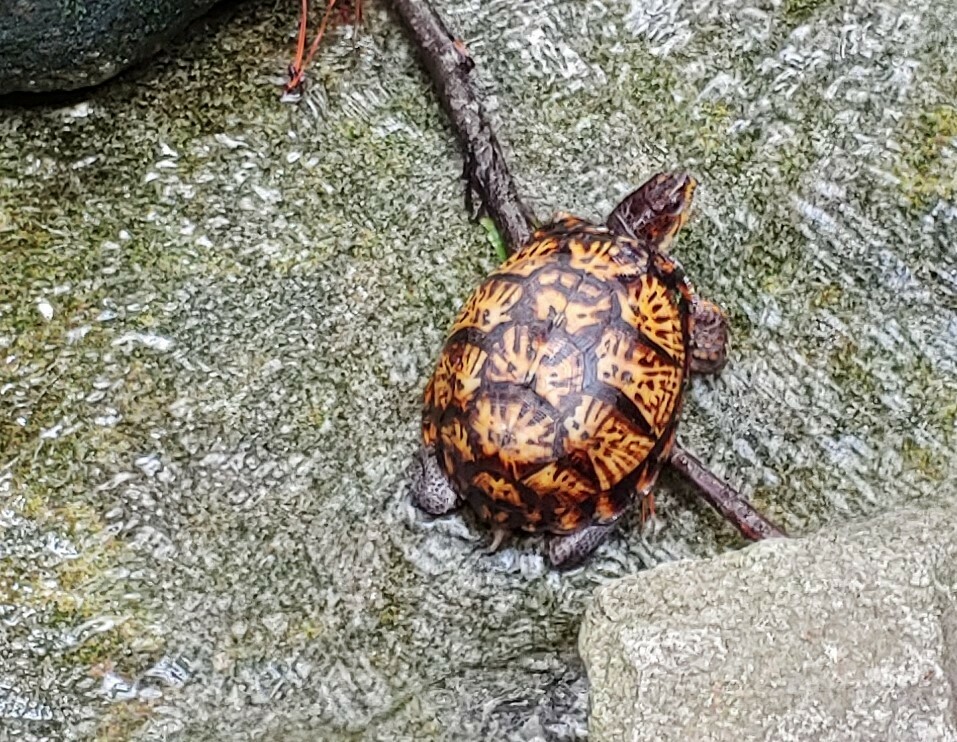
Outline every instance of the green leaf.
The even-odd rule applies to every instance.
[[[489,217],[482,217],[479,222],[486,232],[487,238],[495,250],[499,260],[504,262],[508,258],[508,253],[505,242],[501,234],[498,230],[493,220]]]

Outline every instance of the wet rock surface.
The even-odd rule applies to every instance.
[[[598,588],[583,624],[580,645],[590,681],[590,739],[596,742],[615,740],[730,740],[751,739],[898,742],[957,740],[957,509],[908,510],[841,527],[803,539],[770,542],[708,560],[671,564]]]
[[[34,738],[207,739],[326,738],[582,739],[588,698],[576,641],[586,602],[596,585],[680,558],[705,558],[743,543],[671,476],[661,483],[656,527],[642,532],[633,516],[582,570],[562,575],[546,570],[538,540],[515,540],[491,557],[483,552],[491,537],[464,512],[432,521],[407,504],[405,471],[417,443],[420,394],[455,310],[497,259],[484,233],[464,212],[460,154],[395,18],[373,2],[362,34],[338,26],[318,56],[299,107],[280,105],[278,84],[291,55],[297,8],[259,2],[71,104],[4,108],[0,120],[0,726]],[[657,4],[475,2],[439,3],[474,55],[523,192],[541,215],[560,208],[599,218],[652,171],[683,165],[702,180],[697,209],[675,249],[699,289],[729,309],[733,338],[731,361],[719,379],[695,381],[685,408],[681,439],[795,535],[912,504],[928,508],[950,499],[957,479],[957,326],[954,192],[955,8],[938,3]]]

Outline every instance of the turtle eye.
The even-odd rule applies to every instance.
[[[679,215],[687,210],[690,206],[697,183],[692,177],[684,173],[671,175],[667,181],[664,201],[667,205],[662,209],[672,215]]]
[[[666,199],[666,206],[662,208],[662,212],[674,217],[679,215],[686,211],[690,205],[685,189],[681,187],[676,187],[668,192]]]

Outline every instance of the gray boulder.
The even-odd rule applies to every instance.
[[[827,530],[807,538],[766,542],[709,560],[678,562],[626,578],[597,589],[580,633],[580,647],[591,685],[590,738],[595,742],[607,740],[764,740],[905,741],[957,740],[957,508],[900,512]]]
[[[155,53],[167,41],[215,4],[216,0],[89,0],[85,2],[73,2],[69,0],[0,0],[0,93],[70,90],[103,82],[129,66]]]

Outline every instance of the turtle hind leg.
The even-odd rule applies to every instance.
[[[570,534],[561,536],[554,536],[549,540],[548,549],[549,560],[554,568],[567,569],[578,565],[598,547],[602,544],[615,527],[614,523],[606,525],[592,525]]]
[[[442,515],[454,509],[459,503],[459,498],[450,485],[444,473],[439,466],[438,460],[432,447],[422,447],[417,453],[412,468],[410,489],[411,499],[414,505],[431,515]]]
[[[724,366],[727,360],[729,341],[728,321],[724,312],[714,302],[695,297],[692,308],[693,322],[691,349],[691,371],[695,374],[717,374]]]

